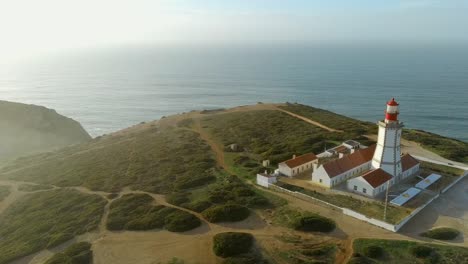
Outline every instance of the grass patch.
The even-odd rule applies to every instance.
[[[288,159],[294,154],[303,154],[309,152],[321,152],[328,141],[341,140],[346,138],[340,133],[333,133],[300,120],[280,111],[270,110],[260,110],[262,111],[240,112],[235,112],[215,115],[206,117],[202,119],[202,126],[217,140],[226,147],[232,144],[236,144],[246,153],[256,156],[258,160],[248,161],[244,167],[255,167],[256,163],[263,159],[268,159],[274,164]],[[241,162],[238,160],[233,160],[233,162]]]
[[[10,188],[12,187],[8,186],[0,185],[0,202],[8,196],[9,196],[10,192]]]
[[[293,229],[302,231],[321,232],[325,232],[325,233],[333,231],[336,227],[336,223],[331,219],[318,215],[318,214],[305,211],[301,211],[297,209],[286,206],[275,209],[273,216],[273,223],[277,225],[288,227]]]
[[[213,250],[216,255],[224,258],[229,257],[235,256],[249,252],[253,246],[254,238],[251,234],[247,233],[235,232],[228,232],[216,234],[213,238]]]
[[[444,165],[438,164],[422,161],[420,161],[421,165],[420,167],[421,169],[421,174],[426,175],[428,175],[432,173],[437,173],[446,176],[452,176],[456,177],[460,176],[464,174],[464,170]]]
[[[214,174],[215,161],[210,148],[196,133],[185,129],[174,128],[160,129],[149,126],[135,127],[135,132],[121,133],[96,139],[88,143],[70,147],[46,154],[42,154],[17,160],[0,170],[0,177],[16,180],[21,180],[44,184],[51,184],[61,186],[82,186],[95,190],[111,192],[117,192],[127,185],[134,189],[160,193],[169,193],[173,191],[187,189],[207,184],[215,179]]]
[[[468,161],[468,143],[463,141],[457,140],[421,130],[412,130],[404,129],[402,136],[405,139],[417,142],[421,144],[421,146],[434,152],[445,158],[456,161],[467,163]]]
[[[367,261],[362,263],[392,263],[396,264],[407,263],[468,263],[468,249],[460,247],[421,243],[411,241],[401,240],[366,239],[356,239],[353,246],[356,258]],[[366,252],[369,247],[381,247],[385,253],[385,257],[383,258],[370,260],[369,258],[364,257]],[[360,263],[362,262],[352,262],[355,263]]]
[[[285,203],[285,200],[258,190],[248,185],[236,176],[224,174],[220,176],[217,182],[201,188],[187,192],[176,192],[166,195],[166,201],[172,204],[186,208],[198,212],[202,212],[210,208],[218,205],[233,204],[240,204],[250,208],[271,208],[276,206],[276,205]]]
[[[360,136],[364,134],[377,134],[377,127],[374,123],[363,121],[361,121],[341,115],[325,110],[305,105],[297,104],[288,104],[285,106],[278,107],[287,111],[291,112],[318,122],[326,126],[334,129],[341,130],[348,134],[349,134],[349,139]]]
[[[452,240],[459,236],[461,232],[453,228],[443,227],[440,228],[435,228],[427,231],[421,234],[421,236],[439,240]]]
[[[29,194],[12,204],[0,217],[0,253],[0,263],[6,263],[18,258],[38,251],[47,248],[51,248],[71,239],[77,235],[93,230],[97,227],[102,216],[104,206],[106,202],[100,196],[83,194],[74,190],[54,190],[51,191]]]
[[[53,187],[49,185],[39,184],[35,185],[31,184],[22,184],[18,186],[18,190],[24,192],[32,192],[42,190],[49,190],[53,188]]]
[[[191,230],[201,225],[201,221],[195,216],[179,209],[158,205],[156,206],[152,204],[154,200],[150,195],[144,194],[127,194],[111,203],[107,225],[108,230],[149,230],[159,228],[163,228],[173,232],[182,232]]]
[[[87,242],[80,242],[72,245],[68,247],[62,252],[54,254],[51,258],[46,261],[45,264],[92,264],[92,255],[91,244]]]
[[[330,243],[323,244],[323,243],[318,244],[314,243],[308,243],[302,240],[301,241],[295,242],[296,248],[294,249],[285,250],[278,252],[278,256],[283,259],[287,263],[297,264],[312,263],[331,264],[335,263],[335,258],[337,250],[337,245]]]
[[[250,214],[250,210],[246,207],[235,204],[228,204],[226,205],[217,205],[209,208],[202,212],[203,217],[207,220],[212,223],[225,222],[234,222],[241,221],[247,218]]]
[[[278,182],[277,185],[288,190],[300,192],[310,196],[335,205],[340,207],[347,208],[353,210],[357,212],[376,219],[383,220],[384,203],[378,202],[371,202],[358,199],[354,198],[350,196],[334,194],[325,194],[315,191],[305,189],[301,187],[289,184],[282,182]],[[397,224],[403,219],[411,213],[411,209],[404,207],[399,207],[388,205],[387,208],[387,223]]]

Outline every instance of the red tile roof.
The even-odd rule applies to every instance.
[[[329,177],[332,178],[363,164],[371,160],[373,156],[375,149],[376,145],[373,145],[365,149],[361,149],[357,150],[353,153],[345,156],[339,159],[334,160],[323,164],[323,166]]]
[[[313,161],[317,159],[316,155],[312,153],[308,153],[297,157],[283,162],[284,163],[290,168],[294,168],[309,162]]]
[[[406,154],[401,157],[402,170],[405,171],[412,168],[413,167],[418,164],[419,164],[419,161],[410,155],[408,154]]]
[[[378,187],[386,182],[391,179],[392,179],[392,175],[379,168],[378,169],[372,170],[366,173],[361,177],[366,181],[374,188]]]

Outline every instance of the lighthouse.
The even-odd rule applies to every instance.
[[[374,169],[380,168],[393,176],[392,183],[400,180],[402,176],[401,154],[400,143],[403,124],[398,121],[399,105],[394,98],[387,102],[384,121],[378,121],[378,138],[376,147],[371,164]]]

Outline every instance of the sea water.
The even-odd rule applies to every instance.
[[[153,120],[168,115],[198,109],[222,108],[261,102],[297,102],[325,109],[355,118],[375,122],[384,117],[385,102],[393,97],[400,103],[400,118],[408,128],[416,128],[468,141],[468,48],[460,45],[408,46],[384,46],[374,45],[332,46],[294,45],[275,47],[152,47],[147,45],[106,49],[93,49],[76,52],[61,53],[24,61],[18,65],[0,68],[0,99],[41,105],[55,109],[62,114],[76,119],[94,136],[118,130],[143,121]]]

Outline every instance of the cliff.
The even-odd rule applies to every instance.
[[[73,144],[80,143],[90,140],[90,136],[77,121],[59,114],[54,110],[39,106],[4,101],[0,101],[0,161],[13,158],[24,155],[51,150]]]

